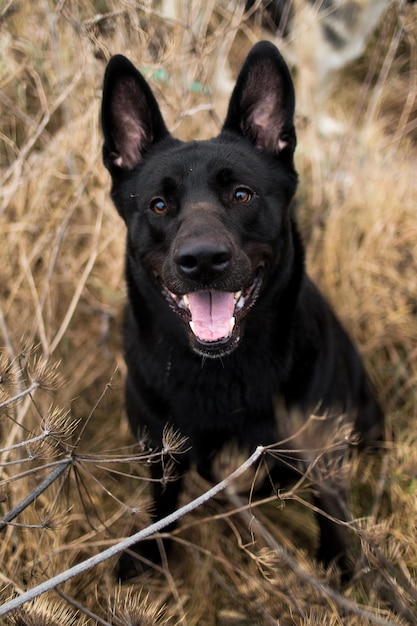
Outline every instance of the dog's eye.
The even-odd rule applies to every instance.
[[[168,208],[167,204],[162,198],[158,197],[152,200],[150,204],[150,207],[156,214],[161,215],[167,212]]]
[[[234,199],[238,202],[242,204],[248,203],[252,198],[253,196],[253,192],[249,189],[244,187],[240,187],[235,190],[234,195]]]

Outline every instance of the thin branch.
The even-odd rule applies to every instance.
[[[98,485],[100,489],[101,489],[111,498],[124,509],[130,512],[134,512],[137,508],[133,508],[126,504],[121,500],[106,487],[91,471],[82,465],[84,464],[79,464],[88,477],[90,481]]]
[[[55,591],[59,596],[71,605],[80,612],[84,613],[86,615],[91,619],[93,619],[96,623],[102,626],[111,626],[113,625],[101,618],[97,615],[89,610],[87,608],[70,596],[66,595],[61,589],[56,588]]]
[[[389,48],[387,53],[376,84],[373,89],[368,107],[366,118],[366,123],[369,124],[376,118],[376,113],[381,100],[381,97],[383,92],[383,88],[386,83],[389,71],[392,66],[396,52],[400,44],[403,32],[403,27],[399,23],[391,40]]]
[[[276,540],[266,527],[253,516],[251,512],[242,508],[240,514],[250,527],[256,531],[264,540],[267,545],[277,553],[279,559],[286,563],[302,582],[309,585],[319,591],[324,598],[329,599],[342,609],[368,620],[370,624],[377,626],[396,626],[394,622],[385,619],[377,615],[346,598],[326,583],[315,577],[312,573],[308,571],[280,544]],[[242,506],[241,498],[230,490],[227,490],[227,495],[229,499],[235,507]]]
[[[118,368],[116,368],[113,373],[109,381],[104,388],[96,402],[92,408],[87,418],[81,428],[76,440],[74,444],[74,449],[77,448],[83,436],[85,431],[93,416],[96,410],[108,391],[112,388],[112,383],[113,379],[117,372]]]
[[[33,502],[39,496],[58,478],[66,471],[69,465],[73,462],[73,458],[69,457],[60,462],[54,470],[29,494],[11,510],[0,520],[0,531],[5,527]]]
[[[19,178],[24,162],[38,139],[44,132],[53,114],[62,104],[69,95],[74,89],[84,73],[81,68],[75,75],[72,81],[62,93],[56,99],[45,113],[36,130],[30,137],[20,151],[19,156],[5,172],[0,182],[4,191],[7,182],[11,179],[10,188],[5,191],[3,201],[0,205],[0,215],[2,215],[8,206],[8,200],[12,195],[19,183]]]
[[[9,476],[0,480],[0,486],[9,484],[17,481],[37,473],[41,470],[43,471],[61,464],[62,463],[62,459],[56,460],[46,463],[41,466],[32,467],[32,468],[21,472],[13,476]]]
[[[29,446],[46,439],[50,436],[51,432],[47,430],[43,430],[42,433],[29,439],[25,440],[13,445],[0,449],[0,455],[10,451]]]
[[[20,400],[24,397],[29,395],[34,392],[34,391],[40,387],[40,382],[38,381],[34,381],[28,388],[23,390],[23,391],[8,399],[2,402],[0,402],[0,409],[1,409],[15,402]]]
[[[232,482],[238,478],[261,457],[265,450],[263,446],[258,446],[255,451],[247,460],[225,479],[191,502],[171,514],[129,537],[121,541],[100,553],[91,557],[59,574],[4,604],[0,608],[0,616],[18,608],[28,602],[48,591],[101,563],[154,534],[159,532],[164,528],[177,521],[182,517],[204,504],[219,493],[225,490]]]
[[[102,224],[103,210],[100,210],[96,222],[93,237],[93,243],[90,255],[83,272],[79,280],[65,316],[49,348],[49,354],[53,354],[63,337],[72,319],[85,285],[95,264],[99,251],[98,246],[98,242]]]
[[[1,304],[0,302],[0,335],[5,343],[6,348],[11,362],[15,360],[15,353],[9,337],[8,332],[6,321]]]

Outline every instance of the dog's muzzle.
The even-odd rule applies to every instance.
[[[249,287],[233,292],[210,289],[197,291],[182,295],[177,295],[164,288],[164,293],[171,307],[188,326],[190,335],[191,344],[194,350],[201,355],[214,358],[228,354],[236,347],[240,339],[242,331],[242,321],[257,299],[262,282],[263,271],[260,267],[256,272]]]

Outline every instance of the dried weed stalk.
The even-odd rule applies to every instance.
[[[144,527],[149,523],[146,491],[141,466],[155,459],[144,439],[133,447],[122,413],[123,360],[118,340],[123,300],[124,228],[108,198],[109,181],[100,163],[101,139],[98,124],[102,78],[106,59],[122,51],[140,66],[157,94],[169,126],[182,138],[205,137],[218,131],[229,95],[218,89],[225,59],[234,73],[250,46],[264,34],[238,2],[178,3],[179,13],[167,16],[156,3],[70,1],[53,3],[36,0],[30,3],[5,2],[0,9],[0,337],[0,487],[2,584],[8,597],[64,571],[116,544],[128,533],[134,518]],[[206,503],[204,512],[195,510],[172,536],[180,558],[166,561],[153,579],[145,579],[142,600],[155,609],[155,620],[202,626],[238,623],[337,624],[363,625],[377,619],[412,625],[417,609],[415,586],[417,474],[416,415],[417,343],[416,296],[417,184],[414,176],[417,84],[416,6],[401,5],[400,15],[394,6],[363,59],[345,72],[330,106],[346,121],[347,134],[330,140],[313,138],[301,128],[297,164],[300,174],[299,217],[308,247],[308,267],[358,342],[387,412],[387,462],[367,457],[352,464],[343,462],[348,440],[334,435],[346,425],[312,422],[293,424],[289,445],[267,451],[299,467],[299,482],[274,500],[255,505],[256,484],[268,474],[267,458],[235,482],[233,497],[240,497],[231,511],[216,499]],[[364,555],[345,594],[353,609],[322,593],[331,578],[307,557],[314,539],[309,495],[319,481],[335,496],[350,481],[352,488],[352,534],[362,542]],[[145,617],[135,613],[136,596],[125,603],[114,582],[112,562],[108,560],[61,585],[61,600],[41,613],[42,596],[6,618],[21,624],[53,624],[57,614],[62,624],[78,612],[77,624],[90,619],[102,624]],[[184,442],[168,432],[164,440],[165,480],[171,480],[171,465]],[[216,459],[219,480],[240,465],[247,451],[235,450]],[[292,557],[303,574],[279,557],[276,544]],[[236,494],[252,489],[249,503]],[[372,613],[371,617],[359,614],[358,607]],[[254,535],[265,547],[253,546]],[[196,485],[188,485],[194,500]],[[305,582],[307,571],[315,584]],[[164,617],[156,612],[166,605]]]

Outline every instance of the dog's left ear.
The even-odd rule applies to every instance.
[[[296,144],[296,137],[294,125],[294,117],[295,99],[293,83],[287,65],[278,50],[271,42],[261,41],[252,48],[239,74],[230,102],[223,130],[235,132],[248,138],[260,150],[276,155],[284,152],[293,154]]]

